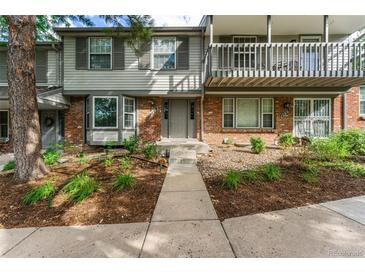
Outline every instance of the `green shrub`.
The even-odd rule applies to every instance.
[[[121,169],[124,170],[129,170],[131,168],[131,164],[130,159],[129,157],[124,157],[120,159],[119,160]]]
[[[314,139],[311,144],[310,147],[311,151],[315,154],[318,159],[325,161],[335,161],[346,157],[349,156],[349,152],[348,145],[345,143],[340,143],[338,142],[336,137],[332,136],[329,136],[331,137],[320,139]]]
[[[62,154],[58,151],[56,149],[54,146],[49,146],[43,154],[42,156],[43,160],[46,165],[53,165],[57,163],[61,155]]]
[[[133,175],[129,173],[121,172],[123,173],[120,173],[113,183],[113,187],[118,190],[121,190],[125,188],[132,187],[135,183],[135,179]]]
[[[80,173],[82,174],[76,176],[62,188],[62,192],[68,194],[71,200],[75,201],[76,202],[80,202],[82,201],[89,196],[89,195],[98,190],[99,186],[98,182],[94,179],[89,176],[87,172]]]
[[[22,203],[26,205],[33,204],[41,200],[43,200],[51,197],[55,192],[55,187],[53,181],[46,181],[45,183],[40,186],[33,189],[26,193],[22,198]]]
[[[313,164],[307,164],[309,165],[305,166],[305,169],[302,175],[303,180],[308,183],[316,183],[318,180],[318,174],[320,170],[320,169],[317,165]]]
[[[246,170],[241,173],[241,176],[244,181],[249,182],[255,182],[260,180],[260,176],[258,170],[254,169],[250,169],[252,170]]]
[[[159,154],[159,149],[157,145],[153,143],[146,143],[144,146],[142,151],[146,159],[152,159],[156,158]]]
[[[365,177],[365,167],[359,163],[357,163],[349,161],[338,161],[340,162],[332,163],[327,163],[327,166],[333,166],[340,169],[347,171],[348,174],[352,177]]]
[[[266,146],[264,141],[259,137],[252,137],[250,140],[251,145],[251,149],[254,153],[258,154],[262,153],[265,149]]]
[[[354,129],[350,129],[348,130],[342,131],[335,134],[334,137],[340,145],[342,143],[347,145],[350,154],[353,155],[365,155],[365,130]]]
[[[222,182],[222,186],[225,187],[232,189],[236,189],[241,179],[241,175],[239,171],[233,169],[229,169],[229,170],[225,172],[224,177]]]
[[[103,161],[103,163],[104,167],[108,167],[113,165],[114,160],[112,156],[111,155],[107,155],[107,156]]]
[[[284,133],[279,136],[279,145],[284,148],[288,148],[293,146],[295,143],[295,141],[292,133]]]
[[[261,167],[261,171],[264,178],[269,181],[275,181],[279,180],[281,176],[281,172],[279,167],[275,165],[270,163],[271,164],[266,164]]]
[[[124,139],[123,144],[123,145],[128,151],[131,154],[135,153],[137,151],[139,144],[139,142],[138,137],[134,136],[132,136],[127,139]]]
[[[9,161],[4,165],[2,170],[5,171],[13,170],[14,169],[16,165],[16,161],[15,160],[11,160]]]

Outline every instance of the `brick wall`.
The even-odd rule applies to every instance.
[[[72,144],[78,146],[84,146],[84,138],[83,119],[84,97],[70,97],[70,101],[71,105],[70,105],[69,109],[65,110],[64,118],[65,120],[65,134],[64,138],[66,143]]]
[[[160,140],[161,136],[161,125],[162,113],[163,99],[158,97],[142,97],[137,99],[138,124],[139,136],[140,140],[144,142],[147,141],[155,141]]]
[[[347,96],[347,116],[348,120],[347,122],[348,128],[365,128],[365,119],[360,117],[359,112],[360,87],[353,87],[351,91],[347,93],[346,98]]]
[[[204,100],[204,139],[207,143],[214,144],[221,144],[225,137],[231,138],[236,142],[248,143],[251,137],[256,136],[260,136],[269,144],[274,143],[278,135],[283,132],[291,132],[293,128],[293,97],[278,97],[274,98],[274,103],[275,107],[274,114],[274,129],[249,129],[227,128],[222,128],[222,97],[214,96],[206,96]],[[284,103],[288,102],[290,106],[289,112],[284,112]]]

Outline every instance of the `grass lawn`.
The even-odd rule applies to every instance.
[[[200,157],[198,161],[198,167],[202,175],[218,215],[221,220],[228,218],[276,210],[301,206],[361,195],[365,195],[365,177],[353,177],[345,170],[332,166],[318,166],[314,176],[308,176],[312,170],[305,170],[302,159],[297,157],[293,150],[267,149],[263,154],[253,154],[248,147],[241,148],[233,146],[212,146],[213,151],[208,155]],[[225,179],[224,175],[227,170],[236,170],[243,174],[236,188],[230,188],[222,186]],[[260,177],[260,167],[268,163],[273,163],[280,171],[280,178],[275,180],[269,180],[263,176]],[[229,174],[233,177],[237,174]]]
[[[108,161],[96,159],[86,161],[84,155],[82,159],[75,157],[69,157],[70,161],[50,167],[51,171],[45,178],[24,184],[14,185],[11,180],[12,174],[0,174],[0,228],[6,228],[40,226],[82,225],[139,222],[146,222],[151,219],[166,173],[165,167],[160,172],[160,166],[140,159],[132,158],[127,163],[120,161],[121,157],[116,157]],[[85,171],[97,187],[96,192],[92,189],[85,199],[80,202],[71,199],[67,193],[63,190],[65,185],[81,171]],[[44,199],[35,203],[25,204],[22,200],[27,193],[37,188],[41,191],[47,183],[52,182],[55,189],[54,196],[48,199]],[[133,178],[132,183],[118,189],[115,186],[115,182],[122,169],[127,169],[126,173],[131,174]],[[41,196],[37,193],[30,197]]]

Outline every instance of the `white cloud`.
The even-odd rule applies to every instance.
[[[179,15],[175,16],[167,15],[151,15],[154,20],[155,26],[198,26],[201,20],[203,15],[191,15],[193,16],[187,15]]]

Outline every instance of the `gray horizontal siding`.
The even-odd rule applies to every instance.
[[[97,90],[124,90],[128,91],[139,90],[156,91],[160,90],[173,91],[185,91],[200,90],[201,86],[201,48],[200,37],[190,37],[189,42],[189,70],[158,71],[150,70],[138,70],[138,58],[130,47],[125,44],[125,70],[98,71],[86,70],[75,70],[75,37],[64,37],[64,90],[79,90],[77,91],[86,90],[90,91]]]

